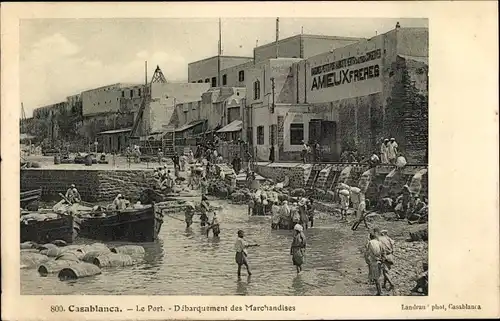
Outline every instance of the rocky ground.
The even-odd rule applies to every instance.
[[[419,294],[414,294],[410,291],[415,285],[415,279],[422,271],[422,263],[428,260],[428,241],[409,242],[410,237],[409,232],[413,233],[428,228],[427,224],[409,225],[405,220],[397,221],[386,220],[386,216],[392,217],[391,212],[384,215],[376,216],[368,221],[370,230],[375,227],[388,230],[388,234],[395,242],[395,264],[391,270],[391,278],[396,287],[391,291],[383,290],[383,295],[407,296]],[[367,277],[368,271],[363,255],[365,246],[368,240],[369,232],[362,223],[356,231],[351,231],[351,227],[354,220],[350,219],[349,223],[343,223],[339,222],[338,224],[346,228],[342,229],[346,236],[343,240],[343,244],[345,251],[343,266],[343,275],[342,282],[346,288],[346,292],[352,295],[376,295],[375,285],[369,284]],[[317,215],[319,226],[321,223],[321,219],[333,214],[322,212]]]

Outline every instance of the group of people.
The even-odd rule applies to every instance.
[[[154,168],[153,176],[159,189],[164,189],[166,188],[171,189],[175,184],[176,176],[172,174],[170,170],[168,170],[166,165],[163,166],[158,168]]]
[[[294,234],[290,248],[290,254],[292,258],[292,262],[295,267],[298,275],[302,271],[302,267],[304,263],[305,259],[305,252],[307,244],[306,238],[304,232],[304,228],[299,224],[295,224],[294,229]],[[241,269],[243,266],[246,268],[248,276],[252,275],[250,268],[247,249],[251,247],[256,247],[260,244],[246,242],[248,241],[244,238],[245,234],[243,230],[239,230],[237,233],[237,238],[234,246],[235,252],[235,259],[237,266],[237,275],[239,279],[241,276]]]
[[[369,281],[375,284],[378,296],[382,294],[382,287],[389,291],[393,289],[394,285],[390,277],[390,273],[391,269],[394,264],[394,250],[395,242],[388,235],[387,230],[382,230],[375,228],[369,235],[369,240],[365,248],[364,258],[368,266],[368,275]],[[383,283],[381,286],[381,278],[383,278]],[[388,283],[389,287],[386,287]]]
[[[271,229],[279,229],[283,228],[287,229],[298,224],[304,229],[308,229],[309,225],[312,227],[314,226],[314,209],[312,205],[312,201],[307,198],[301,198],[298,202],[294,202],[290,207],[288,201],[284,200],[281,204],[277,203],[272,205],[272,220]]]
[[[301,159],[304,164],[311,162],[317,162],[320,160],[321,148],[320,144],[316,141],[308,143],[304,141],[302,141]]]
[[[396,164],[396,160],[399,154],[398,153],[398,145],[394,137],[389,139],[383,139],[380,150],[380,160],[382,164]]]

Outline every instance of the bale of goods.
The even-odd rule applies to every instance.
[[[246,199],[246,195],[242,193],[238,192],[234,192],[236,193],[231,194],[231,200],[236,203],[243,203]]]
[[[57,256],[55,260],[62,260],[73,261],[77,261],[81,260],[84,256],[84,254],[82,250],[67,250],[69,251],[64,251],[59,255]]]
[[[26,242],[21,243],[21,249],[36,249],[40,246],[37,243],[30,241]]]
[[[84,262],[91,263],[93,263],[94,259],[101,255],[105,255],[111,253],[110,251],[102,250],[95,250],[88,252],[80,259]]]
[[[348,196],[350,195],[350,193],[347,189],[343,189],[339,191],[340,196],[341,195]]]
[[[123,245],[125,246],[120,246],[112,248],[111,249],[112,253],[129,255],[134,256],[144,255],[145,251],[144,247],[136,245]]]
[[[339,175],[338,182],[339,183],[346,183],[348,180],[350,176],[352,168],[352,166],[348,166],[343,169],[342,170]]]
[[[34,268],[38,266],[42,263],[46,262],[50,259],[47,256],[39,253],[33,253],[29,252],[25,253],[21,252],[20,260],[21,268]]]
[[[21,249],[21,253],[37,253],[41,254],[37,249],[33,249],[29,248],[27,249]]]
[[[93,264],[87,263],[79,263],[74,265],[61,269],[58,274],[58,278],[62,281],[67,280],[72,280],[97,275],[102,273],[99,267]]]
[[[291,195],[291,196],[296,197],[303,197],[305,194],[305,190],[301,188],[299,188],[292,190]]]
[[[99,256],[94,259],[92,263],[97,266],[101,268],[104,267],[119,267],[130,266],[134,264],[134,262],[131,256],[129,255],[120,254],[112,253],[107,253],[109,254],[104,254]]]
[[[422,186],[422,180],[423,176],[427,173],[427,169],[423,169],[419,171],[412,177],[411,182],[409,186],[409,189],[412,194],[414,197],[418,196],[421,190]]]
[[[55,240],[50,243],[53,244],[59,247],[63,247],[67,245],[67,244],[68,243],[63,240]]]
[[[48,274],[52,274],[57,273],[63,269],[66,268],[79,264],[79,262],[77,261],[60,260],[56,261],[48,261],[42,264],[38,267],[38,271],[39,275],[44,277],[48,275]]]

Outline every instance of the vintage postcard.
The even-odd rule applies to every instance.
[[[497,12],[493,2],[413,2],[166,3],[8,3],[1,6],[2,92],[2,320],[314,319],[329,318],[477,318],[499,316],[498,115],[498,51]]]

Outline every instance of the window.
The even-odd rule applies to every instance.
[[[133,96],[133,90],[130,90],[130,98],[134,97]]]
[[[260,99],[260,80],[259,82],[258,80],[254,82],[254,100],[256,100]]]
[[[124,99],[125,95],[125,91],[122,91],[121,94],[121,95]]]
[[[264,143],[264,126],[258,126],[257,129],[257,144],[259,145],[263,145]]]
[[[223,86],[227,85],[227,76],[225,73],[222,77],[222,84]]]
[[[245,79],[244,75],[244,71],[242,70],[243,71],[239,71],[238,76],[238,78],[239,82],[243,82]]]
[[[212,87],[216,87],[217,85],[217,79],[216,77],[212,77],[211,80],[211,85]]]
[[[198,80],[198,83],[203,83],[203,80]]]
[[[205,83],[209,83],[210,81],[209,77],[208,79],[207,77],[205,80]]]
[[[290,124],[290,145],[302,145],[302,141],[304,140],[304,125],[302,124]]]
[[[138,95],[140,98],[141,94],[141,90],[139,87],[138,91]]]

